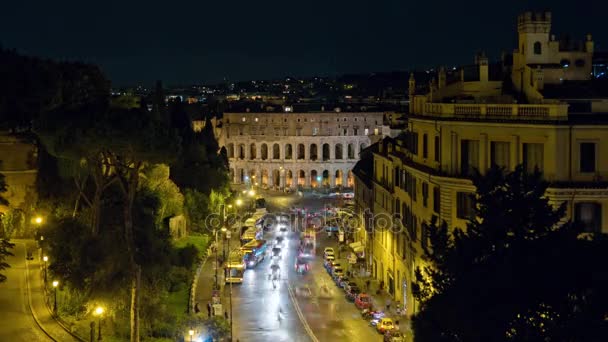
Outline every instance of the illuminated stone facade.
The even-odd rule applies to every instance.
[[[387,127],[383,126],[383,112],[343,112],[338,110],[310,112],[290,112],[288,107],[280,112],[259,112],[225,113],[222,122],[222,129],[219,139],[221,145],[226,147],[230,165],[231,178],[235,184],[250,184],[277,189],[316,188],[352,187],[354,181],[351,170],[358,159],[361,150],[380,138],[387,131]]]

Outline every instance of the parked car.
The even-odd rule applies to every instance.
[[[388,330],[384,335],[384,342],[405,342],[405,334],[397,330],[393,329],[394,330]]]
[[[369,295],[365,293],[361,293],[356,297],[355,302],[355,304],[358,309],[363,309],[370,308],[372,303],[371,304],[371,299]]]
[[[339,279],[340,276],[341,278],[344,274],[343,269],[340,267],[334,267],[332,271],[332,278],[335,280]]]
[[[391,318],[387,318],[385,317],[380,320],[376,326],[376,330],[380,333],[383,334],[387,332],[388,331],[395,329],[395,326]]]
[[[360,290],[358,287],[354,286],[349,288],[348,289],[346,292],[346,299],[351,302],[354,302],[357,296],[360,292]]]
[[[334,255],[334,248],[330,247],[325,247],[324,251],[324,255],[328,255],[329,254]]]
[[[302,274],[306,274],[310,269],[310,264],[305,260],[301,258],[297,258],[295,265],[295,269],[297,273]]]

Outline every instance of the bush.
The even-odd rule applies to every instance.
[[[187,269],[192,269],[196,263],[199,257],[199,252],[197,248],[192,244],[188,244],[188,245],[184,247],[177,250],[177,257],[175,261],[175,266],[183,267]]]

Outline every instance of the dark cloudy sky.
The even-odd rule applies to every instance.
[[[471,63],[475,50],[484,49],[493,58],[498,58],[503,49],[512,50],[516,37],[516,15],[525,9],[551,8],[553,15],[553,31],[557,33],[569,32],[578,38],[590,31],[599,46],[608,49],[608,1],[592,0],[499,1],[491,0],[309,0],[258,0],[174,0],[170,1],[148,0],[78,0],[4,0],[0,6],[0,43],[7,48],[16,48],[23,53],[72,60],[82,60],[99,64],[115,84],[149,83],[156,79],[162,79],[167,83],[217,82],[225,78],[231,80],[266,79],[286,76],[331,75],[342,73],[399,70],[432,66]]]

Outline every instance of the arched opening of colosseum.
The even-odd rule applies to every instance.
[[[329,144],[325,143],[322,147],[322,153],[323,161],[326,161],[330,159],[330,148]]]
[[[235,180],[235,172],[234,168],[230,168],[229,173],[230,180],[233,181]]]
[[[253,160],[257,158],[257,152],[256,145],[253,143],[251,143],[250,146],[250,160]]]
[[[291,170],[287,170],[286,172],[285,181],[285,186],[290,188],[293,187],[293,174]]]
[[[228,146],[228,158],[234,158],[234,144],[230,143]]]
[[[261,183],[260,181],[261,186],[269,186],[269,175],[268,170],[265,170],[265,169],[261,171]]]
[[[280,148],[279,144],[274,144],[273,147],[273,159],[277,160],[280,159]]]
[[[297,182],[298,186],[302,186],[301,187],[305,186],[306,180],[306,178],[305,171],[301,170],[298,173],[298,178]]]
[[[305,157],[305,149],[304,144],[298,144],[297,157],[298,160],[303,160]]]
[[[342,170],[336,170],[335,175],[335,184],[337,187],[342,186],[343,186],[343,174]]]
[[[348,159],[355,159],[354,145],[351,143],[349,143],[348,146]]]
[[[239,172],[239,178],[241,183],[244,183],[245,181],[245,174],[244,169],[240,169]]]
[[[342,144],[336,144],[335,147],[335,159],[343,159],[343,148]]]
[[[258,183],[256,183],[260,180],[256,179],[256,171],[252,169],[253,170],[249,170],[249,174],[248,172],[250,182],[254,185],[258,185]]]
[[[239,148],[238,158],[240,159],[244,159],[245,157],[245,147],[242,143],[240,146],[239,144],[238,150]]]
[[[330,185],[330,174],[328,170],[324,170],[322,174],[322,186],[325,187],[329,187]]]
[[[267,144],[263,143],[261,147],[261,159],[263,160],[267,160],[268,158],[268,148]]]
[[[285,159],[291,160],[293,157],[292,145],[290,144],[286,144],[285,147]]]
[[[347,182],[347,186],[349,187],[353,187],[354,185],[354,176],[351,170],[349,170],[348,173]]]
[[[277,189],[280,187],[281,183],[281,174],[280,170],[276,169],[272,171],[272,182],[274,183],[271,185]]]
[[[310,173],[310,181],[311,187],[315,188],[318,187],[319,184],[318,179],[318,174],[316,170],[312,170]]]
[[[310,147],[310,160],[315,161],[318,159],[317,149],[317,145],[315,144],[311,144]]]

